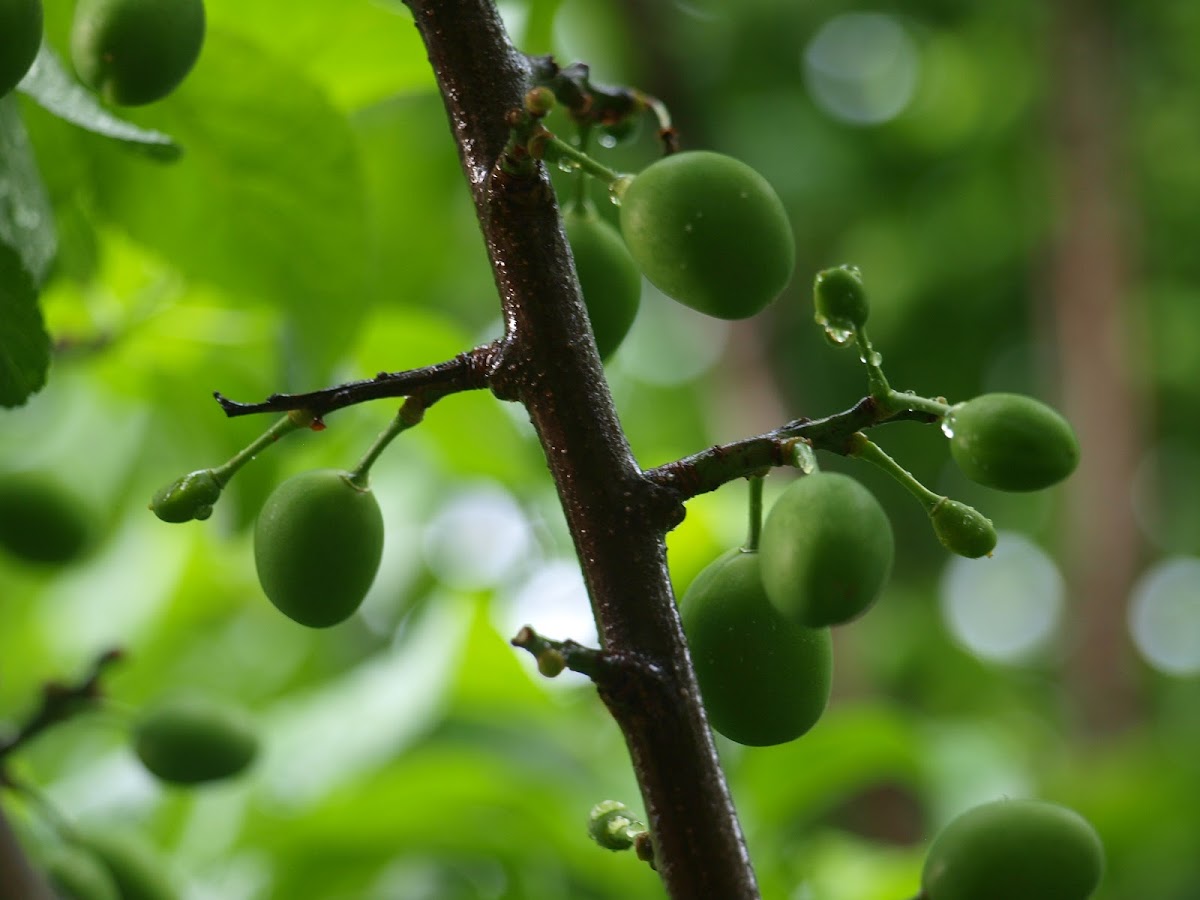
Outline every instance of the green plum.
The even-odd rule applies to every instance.
[[[382,557],[384,531],[382,514],[373,492],[352,482],[349,473],[331,469],[304,472],[287,480],[272,493],[263,506],[256,525],[254,544],[257,573],[265,594],[280,611],[301,624],[316,628],[328,627],[343,621],[356,611],[373,582]]]
[[[853,478],[839,473],[818,472],[804,476],[791,484],[776,501],[763,524],[760,546],[763,584],[772,603],[785,617],[811,628],[846,623],[864,613],[877,600],[891,572],[894,553],[894,538],[889,519],[872,493]]]
[[[795,258],[794,237],[784,206],[767,181],[752,168],[733,158],[713,152],[695,151],[665,156],[618,186],[621,232],[634,259],[651,283],[673,299],[701,312],[721,319],[742,319],[756,314],[782,292],[792,276]]]
[[[811,729],[826,708],[831,686],[832,646],[828,629],[811,629],[784,618],[767,599],[761,580],[759,553],[737,549],[718,558],[698,574],[680,602],[680,614],[705,709],[713,729],[740,744],[759,746],[780,744],[794,739]]]

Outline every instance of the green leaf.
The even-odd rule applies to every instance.
[[[32,67],[19,85],[19,90],[29,96],[49,112],[81,128],[144,151],[150,156],[167,161],[177,159],[183,150],[168,135],[152,130],[144,129],[114,116],[99,103],[95,96],[72,78],[56,53],[44,42]]]
[[[56,238],[51,206],[37,167],[15,98],[10,95],[0,99],[0,242],[16,249],[23,266],[38,285],[43,281],[56,251]]]
[[[0,242],[0,405],[7,407],[19,406],[44,385],[49,364],[49,341],[37,303],[37,293],[32,279],[15,250]]]
[[[288,0],[211,0],[206,5],[211,30],[218,29],[248,37],[280,59],[302,72],[308,81],[319,87],[340,110],[354,110],[402,92],[434,88],[434,80],[419,34],[413,26],[411,14],[400,3],[378,2],[347,3],[343,0],[307,0],[301,9]]]
[[[199,65],[169,101],[136,114],[175,135],[190,151],[176,166],[154,167],[98,146],[94,186],[100,210],[145,245],[161,253],[189,277],[219,285],[252,300],[266,299],[286,313],[285,337],[299,375],[294,383],[310,385],[322,381],[357,329],[366,305],[366,273],[369,259],[363,179],[355,142],[348,122],[303,75],[238,37],[210,30]]]

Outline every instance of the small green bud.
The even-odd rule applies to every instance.
[[[944,547],[954,553],[969,558],[977,558],[992,554],[997,542],[997,535],[992,522],[973,507],[942,496],[930,511],[930,519],[937,537]]]
[[[635,832],[640,831],[639,824],[629,814],[628,808],[620,801],[606,800],[595,805],[589,813],[588,830],[590,837],[601,847],[615,851],[629,849],[634,843],[634,838],[630,833],[631,829]]]
[[[566,668],[566,663],[562,653],[554,648],[548,648],[536,656],[538,671],[547,678],[553,678],[560,674]]]
[[[543,86],[538,86],[527,92],[524,99],[525,110],[532,116],[541,117],[549,113],[556,104],[556,98],[552,90]]]
[[[843,339],[834,338],[837,343],[845,343],[856,331],[864,326],[869,314],[869,307],[859,268],[845,265],[824,270],[817,274],[814,285],[815,321],[831,335],[845,335]]]
[[[222,487],[212,468],[189,473],[158,490],[153,497],[149,508],[164,522],[180,523],[192,520],[205,520],[211,516],[214,505],[221,495]]]

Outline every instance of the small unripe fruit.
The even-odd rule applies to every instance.
[[[946,417],[944,429],[950,437],[952,456],[966,476],[979,484],[1005,491],[1018,492],[1039,490],[1060,482],[1073,472],[1079,461],[1080,449],[1077,439],[1068,422],[1052,408],[1027,396],[1004,393],[993,393],[980,396],[954,407]]]
[[[821,271],[816,277],[814,285],[815,322],[830,331],[845,334],[852,334],[864,325],[868,317],[869,307],[860,272],[856,266],[841,266]]]
[[[1002,800],[975,807],[951,822],[935,839],[926,858],[922,876],[923,897],[936,900],[1087,900],[1099,885],[1104,865],[1103,846],[1091,825],[1074,811],[1055,804],[1031,800]]]
[[[197,61],[205,35],[205,13],[202,0],[78,0],[71,30],[71,57],[76,71],[82,80],[109,102],[122,105],[141,105],[163,99],[178,86]]]
[[[742,319],[756,314],[782,292],[792,276],[795,254],[793,233],[781,200],[763,177],[741,161],[717,153],[698,151],[673,154],[658,160],[620,187],[620,229],[631,254],[647,278],[666,295],[696,310],[721,319]]]
[[[267,597],[281,612],[303,625],[316,628],[327,627],[342,622],[357,610],[373,581],[382,557],[384,531],[381,511],[373,492],[351,483],[349,473],[330,469],[302,473],[284,482],[266,500],[256,524],[254,545],[257,574]]]
[[[165,703],[146,712],[134,726],[134,745],[136,754],[149,771],[164,782],[189,785],[228,778],[239,774],[249,766],[258,753],[258,741],[252,721],[243,712],[214,701],[193,697]]]
[[[32,65],[40,49],[43,27],[43,10],[41,0],[0,0],[0,97],[6,95],[19,83]]]
[[[601,359],[606,359],[618,348],[632,325],[639,309],[642,283],[640,272],[616,229],[593,211],[581,212],[570,209],[563,216],[566,235],[570,244],[581,289]]]
[[[214,505],[220,497],[223,488],[210,468],[189,473],[157,491],[151,501],[150,508],[160,520],[171,523],[180,523],[193,520],[204,520],[211,516]]]
[[[853,478],[839,473],[816,472],[794,481],[777,500],[763,524],[760,546],[763,584],[772,603],[785,617],[812,628],[845,623],[864,613],[877,600],[890,574],[894,553],[894,538],[889,519],[872,493]]]
[[[930,512],[930,519],[936,535],[944,547],[954,553],[969,558],[977,558],[989,555],[996,547],[997,535],[992,522],[972,507],[942,496]]]
[[[0,548],[30,564],[61,565],[76,561],[88,551],[93,533],[93,522],[84,504],[56,481],[38,473],[13,473],[0,477]]]
[[[711,727],[727,738],[746,745],[763,746],[788,742],[807,732],[818,721],[828,702],[832,671],[832,645],[828,629],[809,629],[782,616],[766,598],[760,574],[759,553],[735,550],[718,558],[698,574],[680,602],[680,615],[701,694]]]

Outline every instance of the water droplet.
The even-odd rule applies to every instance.
[[[603,147],[607,149],[611,149],[617,146],[617,138],[610,134],[600,134],[597,142]]]
[[[823,317],[816,317],[817,324],[821,325],[828,341],[836,346],[845,346],[855,339],[855,331],[843,323],[831,321]]]
[[[792,446],[793,458],[793,463],[799,470],[805,474],[811,474],[818,469],[818,464],[815,452],[811,445],[803,441],[799,441]]]
[[[557,166],[559,170],[565,173],[571,173],[576,171],[580,168],[578,163],[566,158],[560,158],[557,163]]]
[[[860,352],[859,357],[862,363],[878,368],[882,363],[883,359],[881,354],[877,351],[872,351],[868,354],[865,350]]]
[[[952,415],[948,415],[943,418],[940,427],[942,432],[946,438],[951,439],[954,437],[954,418]]]

